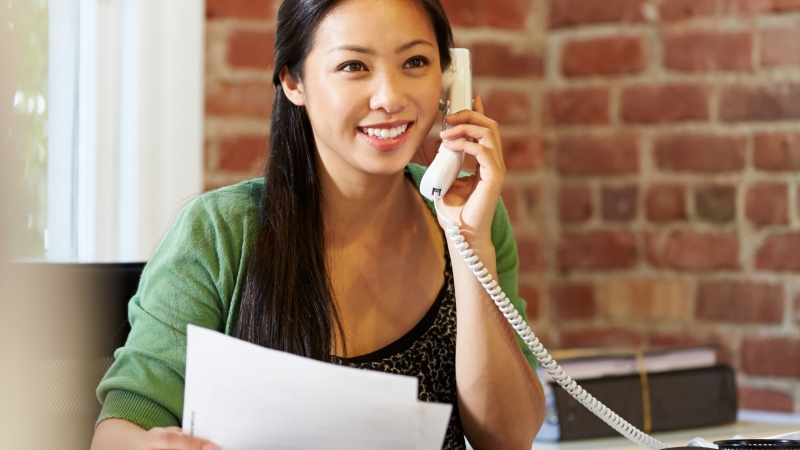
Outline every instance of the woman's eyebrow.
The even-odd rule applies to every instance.
[[[349,45],[345,44],[333,48],[327,53],[343,50],[373,55],[377,52],[373,49],[356,45]],[[396,49],[396,53],[400,53],[413,47],[417,45],[426,45],[434,47],[431,43],[425,40],[421,39],[417,39],[404,44]]]

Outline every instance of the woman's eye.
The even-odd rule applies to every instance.
[[[365,68],[364,64],[359,62],[349,62],[339,66],[339,70],[353,72],[359,71],[363,71]]]
[[[426,66],[428,63],[427,59],[423,57],[414,57],[407,61],[406,66],[406,67],[413,68],[418,68]]]

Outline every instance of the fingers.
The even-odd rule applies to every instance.
[[[444,117],[445,122],[450,125],[453,126],[464,123],[481,126],[496,131],[500,130],[499,129],[497,122],[485,116],[483,106],[479,96],[475,96],[475,111],[463,110],[458,112]]]
[[[489,139],[494,139],[495,137],[493,132],[488,128],[472,125],[461,124],[449,129],[440,132],[440,137],[444,140],[451,140],[463,137],[471,138],[477,141],[483,141],[485,142]]]
[[[453,140],[442,142],[445,148],[452,151],[462,151],[475,157],[480,167],[481,179],[491,183],[496,179],[502,180],[505,173],[505,168],[497,158],[497,152],[490,149],[478,143],[472,142],[465,140]]]
[[[499,129],[497,122],[483,115],[484,110],[481,98],[475,95],[475,111],[465,110],[445,117],[445,121],[452,127],[439,133],[443,141],[454,140],[463,137],[474,139],[483,145],[494,150],[497,165],[505,170],[505,166],[502,153]]]
[[[474,139],[478,144],[491,150],[490,152],[497,166],[505,170],[505,166],[502,151],[499,144],[499,137],[490,130],[482,127],[471,125],[459,125],[454,128],[444,131],[440,133],[446,148],[450,149],[454,151],[461,148],[456,144],[447,144],[451,142],[458,142],[463,141],[462,137],[466,137]]]
[[[180,428],[176,427],[171,427],[167,428],[153,428],[145,434],[144,445],[144,449],[161,450],[217,450],[217,447],[207,441],[184,434]]]

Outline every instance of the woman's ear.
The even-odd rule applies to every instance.
[[[293,79],[288,70],[288,67],[284,66],[280,71],[279,76],[284,93],[291,102],[297,106],[304,106],[304,96],[302,83],[299,83]]]

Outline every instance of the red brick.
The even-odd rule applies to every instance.
[[[520,272],[537,272],[544,269],[545,265],[542,253],[542,247],[540,241],[536,239],[527,238],[517,239],[517,245],[520,263],[519,268]]]
[[[589,319],[595,317],[596,313],[596,304],[594,292],[594,288],[591,284],[581,283],[557,283],[550,286],[550,299],[554,315],[553,319],[562,320]]]
[[[494,90],[481,97],[485,110],[485,115],[501,124],[527,124],[531,123],[533,116],[532,105],[527,93],[528,92],[520,91]]]
[[[654,231],[645,231],[644,234],[645,256],[648,262],[652,267],[656,267],[658,268],[663,267],[663,261],[661,247],[661,234]]]
[[[685,186],[679,185],[655,185],[650,188],[647,194],[646,201],[646,211],[648,220],[655,222],[666,222],[686,219],[686,204],[685,202],[686,190]]]
[[[680,321],[686,321],[690,316],[690,299],[688,283],[682,280],[628,279],[613,279],[603,282],[600,288],[600,308],[602,317],[613,320]]]
[[[505,207],[510,220],[515,223],[519,219],[520,215],[518,212],[519,208],[518,197],[518,193],[517,189],[509,188],[503,188],[501,192],[501,198]]]
[[[236,31],[231,34],[228,40],[227,49],[227,61],[230,66],[235,68],[266,69],[272,66],[274,62],[274,55],[273,51],[274,41],[274,33],[270,32],[265,33],[261,32],[241,31]]]
[[[800,292],[795,296],[794,300],[793,319],[794,323],[800,323]]]
[[[525,135],[521,136],[503,136],[501,144],[503,149],[503,156],[506,167],[509,172],[537,171],[545,169],[546,165],[546,149],[545,144],[540,136],[532,135]]]
[[[733,186],[716,186],[715,185],[698,187],[695,192],[695,207],[698,218],[712,222],[721,223],[727,223],[733,221],[736,216],[736,188]]]
[[[637,263],[637,251],[635,238],[630,232],[616,231],[590,231],[592,232],[565,234],[561,236],[557,251],[558,267],[563,270],[598,269],[610,269],[634,267]]]
[[[522,192],[523,203],[527,214],[531,215],[537,211],[541,202],[541,192],[539,186],[535,185],[530,185],[528,186],[524,186]]]
[[[475,76],[514,77],[521,77],[542,76],[544,69],[544,65],[541,51],[528,48],[519,48],[510,45],[494,43],[479,43],[471,46],[473,74]]]
[[[800,10],[800,0],[727,0],[726,7],[727,11],[734,13],[746,13],[777,12],[782,12],[796,10]]]
[[[761,64],[764,66],[771,66],[795,64],[800,64],[800,30],[795,28],[764,29],[761,34]]]
[[[745,151],[746,141],[744,137],[730,136],[696,135],[686,135],[680,134],[657,137],[655,144],[654,155],[658,169],[672,171],[705,172],[719,173],[743,170],[745,165]]]
[[[641,10],[644,0],[608,0],[601,2],[594,0],[552,0],[550,6],[550,27],[559,27],[597,23],[643,21],[643,15]]]
[[[709,91],[707,87],[700,85],[661,85],[659,86],[638,86],[625,89],[622,93],[622,116],[625,121],[637,123],[668,122],[704,119],[709,118]]]
[[[642,336],[638,333],[627,329],[615,328],[597,329],[562,331],[560,337],[561,348],[581,348],[604,347],[640,347],[642,343]]]
[[[671,332],[667,331],[655,331],[649,335],[649,342],[650,346],[663,348],[666,347],[690,347],[706,345],[710,345],[713,341],[706,338],[705,336],[699,335],[690,331]]]
[[[712,16],[715,11],[715,0],[666,0],[659,6],[659,17],[662,22],[672,22],[695,17],[708,16]]]
[[[228,137],[220,139],[218,169],[243,172],[255,175],[264,168],[268,151],[268,145],[269,137],[265,135],[248,135],[246,136]]]
[[[642,37],[611,37],[588,40],[577,40],[566,43],[562,57],[562,71],[567,76],[612,75],[642,72],[646,66],[644,55]]]
[[[770,171],[796,171],[800,170],[800,133],[776,133],[772,134],[758,134],[755,138],[755,144],[754,163],[757,168]]]
[[[255,116],[263,118],[269,117],[274,99],[275,93],[271,83],[252,83],[244,84],[222,83],[207,83],[206,89],[205,110],[208,116]]]
[[[524,284],[520,284],[519,289],[519,296],[526,301],[526,315],[529,321],[535,320],[539,317],[540,311],[539,305],[540,301],[539,290],[534,286]]]
[[[524,28],[528,14],[532,5],[532,0],[511,0],[500,2],[495,2],[491,0],[443,0],[441,1],[451,25],[474,27],[490,27],[512,29],[519,29]]]
[[[610,93],[607,88],[584,88],[549,92],[548,98],[549,122],[559,125],[582,124],[604,124],[609,122]]]
[[[785,183],[764,182],[755,184],[748,189],[746,200],[746,215],[749,220],[757,226],[763,226],[775,224],[784,224],[788,223],[788,187]]]
[[[603,188],[601,194],[602,202],[602,214],[603,220],[610,221],[627,222],[632,220],[636,217],[637,207],[638,187],[634,185],[629,186],[615,187],[608,186]]]
[[[584,222],[590,218],[592,214],[591,190],[585,186],[566,186],[559,190],[559,201],[558,205],[559,211],[559,221],[567,223],[575,223]]]
[[[747,374],[786,377],[800,377],[800,340],[783,337],[770,337],[750,336],[743,339],[741,355],[743,371]]]
[[[206,15],[207,19],[226,18],[259,19],[273,20],[276,16],[278,2],[271,0],[206,0]]]
[[[215,182],[206,180],[204,183],[203,192],[209,192],[220,188],[228,185],[227,183],[219,182],[220,181]]]
[[[794,233],[778,234],[768,236],[759,250],[756,256],[756,267],[759,269],[779,271],[800,271],[800,232],[792,232]]]
[[[768,389],[761,389],[749,387],[738,387],[738,404],[740,409],[768,411],[790,413],[794,411],[792,396],[783,392],[776,391]]]
[[[687,232],[685,233],[677,233],[669,237],[665,246],[665,261],[670,267],[687,270],[712,270],[735,269],[739,268],[739,241],[736,233],[723,233],[719,234],[707,233]]]
[[[714,281],[700,284],[697,291],[696,318],[700,320],[721,322],[744,323],[781,323],[783,318],[784,300],[784,290],[782,285],[753,282],[733,281]]]
[[[680,348],[704,346],[713,347],[716,351],[716,363],[732,365],[734,364],[733,352],[731,346],[734,340],[729,336],[714,334],[710,334],[698,330],[696,326],[688,331],[671,332],[667,331],[656,331],[651,333],[649,337],[649,346],[657,348]]]
[[[750,32],[728,33],[696,32],[692,33],[664,34],[665,66],[669,69],[679,71],[733,71],[750,70],[752,66],[752,54],[753,36]]]
[[[558,169],[563,175],[574,176],[636,174],[639,170],[639,149],[638,138],[633,135],[618,135],[607,137],[575,137],[561,139],[558,145],[557,158]]]
[[[766,85],[756,86],[748,86],[736,85],[723,89],[720,102],[720,119],[727,122],[746,121],[770,121],[794,119],[800,119],[800,83],[771,83]]]

